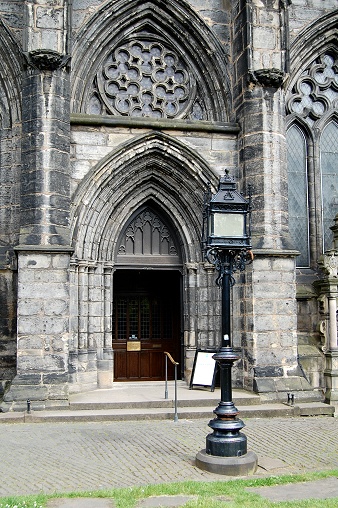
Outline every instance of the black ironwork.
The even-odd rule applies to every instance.
[[[251,250],[250,225],[251,203],[251,191],[249,202],[237,193],[232,179],[227,175],[221,179],[217,194],[212,196],[209,188],[204,205],[204,222],[206,226],[203,231],[202,245],[206,260],[215,266],[218,273],[216,284],[222,288],[222,337],[220,350],[212,357],[218,363],[220,371],[221,400],[214,411],[216,417],[208,423],[213,432],[206,437],[206,454],[222,457],[238,457],[247,454],[247,437],[239,431],[245,426],[242,420],[238,418],[239,412],[232,400],[232,366],[239,358],[232,348],[231,331],[231,288],[235,284],[234,273],[245,269],[246,265],[252,262],[253,256]],[[243,227],[242,237],[236,237],[233,244],[231,237],[216,237],[210,229],[210,215],[221,210],[222,214],[233,213],[235,200],[239,206],[235,205],[238,212],[243,214]],[[242,239],[245,246],[241,246]],[[232,196],[229,196],[229,187]],[[205,230],[207,230],[207,234],[205,238]],[[214,205],[216,200],[217,209]]]

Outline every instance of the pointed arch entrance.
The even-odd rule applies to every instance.
[[[69,345],[70,390],[90,390],[96,387],[109,388],[115,379],[122,379],[116,370],[119,361],[117,344],[113,341],[114,299],[118,292],[145,293],[144,280],[150,283],[150,300],[167,293],[170,302],[177,304],[173,311],[178,320],[174,323],[176,351],[182,345],[183,354],[173,355],[186,377],[191,370],[196,347],[205,344],[212,348],[217,341],[218,319],[208,302],[215,300],[213,271],[204,267],[200,246],[201,216],[203,194],[208,182],[217,182],[217,177],[205,160],[180,141],[163,133],[153,131],[133,139],[115,150],[90,171],[79,187],[75,197],[71,217],[74,251],[70,268],[70,315],[71,331]],[[134,285],[137,272],[147,275],[138,285]],[[154,373],[147,379],[158,379],[161,374]],[[168,298],[160,303],[165,310]],[[126,275],[133,278],[128,287]],[[161,351],[161,347],[152,347],[152,351]],[[133,334],[126,331],[126,340]]]
[[[181,300],[182,264],[178,241],[169,219],[155,204],[148,202],[137,210],[127,222],[119,238],[115,266],[113,300],[112,337],[114,353],[114,380],[119,381],[138,381],[163,380],[165,375],[165,352],[169,352],[175,360],[181,364],[181,342],[182,304]],[[168,369],[169,379],[174,377],[174,367],[169,362]]]

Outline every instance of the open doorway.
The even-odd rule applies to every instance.
[[[148,381],[163,380],[165,376],[165,357],[164,352],[169,352],[177,363],[181,363],[181,274],[178,270],[136,269],[118,269],[114,275],[113,320],[114,376],[115,381]],[[168,379],[174,379],[174,367],[168,361]]]

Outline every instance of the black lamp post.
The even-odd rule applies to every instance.
[[[235,282],[233,273],[237,271],[243,271],[248,263],[252,262],[250,222],[251,208],[251,195],[247,201],[236,189],[236,184],[226,171],[225,176],[220,179],[218,191],[215,195],[207,194],[204,211],[203,248],[207,260],[214,265],[218,273],[216,284],[222,287],[222,333],[221,348],[213,357],[218,363],[220,371],[221,399],[218,406],[214,411],[216,417],[208,423],[213,432],[206,437],[206,449],[199,452],[196,457],[196,463],[198,467],[216,473],[230,475],[243,475],[253,473],[257,466],[257,456],[252,452],[247,452],[247,438],[241,431],[245,424],[237,417],[239,412],[232,400],[232,378],[231,374],[233,363],[239,359],[238,355],[232,350],[231,329],[231,288]]]

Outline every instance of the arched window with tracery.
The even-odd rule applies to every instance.
[[[332,232],[330,228],[333,224],[333,220],[338,211],[337,173],[338,169],[338,119],[336,115],[338,100],[338,82],[337,51],[331,47],[314,59],[311,63],[294,81],[290,91],[287,95],[287,109],[289,125],[287,132],[287,145],[289,216],[289,229],[291,237],[295,246],[301,253],[297,260],[297,267],[315,267],[320,254],[331,247],[332,241]]]

